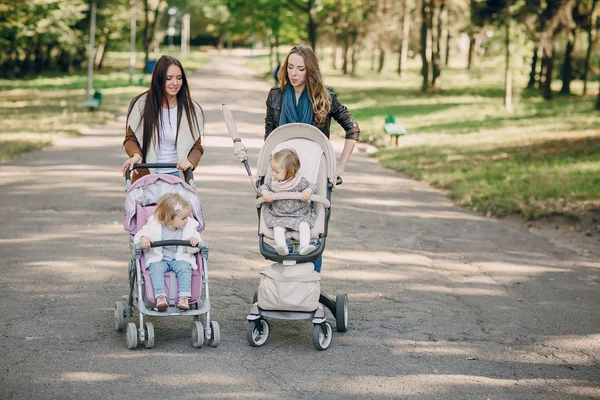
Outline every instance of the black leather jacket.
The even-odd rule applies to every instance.
[[[316,127],[324,133],[329,139],[330,133],[330,126],[331,116],[335,119],[346,132],[346,139],[359,140],[360,128],[346,107],[337,99],[337,95],[330,88],[326,86],[331,96],[331,109],[323,123],[319,124],[313,119],[312,125]],[[265,140],[272,131],[279,126],[279,122],[280,118],[283,96],[278,86],[274,86],[269,93],[266,103],[267,108],[265,122]]]

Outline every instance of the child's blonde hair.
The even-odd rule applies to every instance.
[[[291,149],[283,149],[271,155],[271,162],[272,162],[284,168],[286,172],[285,181],[295,176],[300,168],[300,161],[298,156],[295,150]]]
[[[167,193],[162,197],[157,206],[154,212],[154,216],[161,224],[166,226],[172,228],[171,222],[177,213],[184,210],[184,209],[191,210],[191,206],[185,198],[178,194],[171,193]]]

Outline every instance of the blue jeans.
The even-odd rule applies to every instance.
[[[155,298],[159,296],[166,296],[164,285],[164,274],[170,270],[176,273],[178,285],[178,297],[191,297],[191,284],[192,268],[191,264],[185,261],[178,260],[168,261],[162,261],[151,263],[148,268],[152,286]]]

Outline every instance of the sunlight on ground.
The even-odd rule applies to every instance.
[[[565,272],[569,272],[571,269],[554,267],[549,267],[538,265],[533,265],[515,264],[499,262],[477,262],[475,264],[487,273],[493,273],[498,276],[517,275],[521,275],[534,276],[549,272],[554,273]]]
[[[73,382],[95,382],[112,381],[122,379],[126,379],[130,376],[126,374],[107,373],[95,372],[68,372],[58,375],[63,380]]]

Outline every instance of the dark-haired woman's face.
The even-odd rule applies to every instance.
[[[306,69],[304,59],[300,55],[296,54],[291,54],[288,59],[287,72],[289,80],[292,86],[296,88],[302,87],[306,81]]]
[[[169,66],[166,72],[165,82],[164,87],[165,94],[170,97],[176,96],[181,88],[182,84],[182,71],[178,66],[173,64]]]

